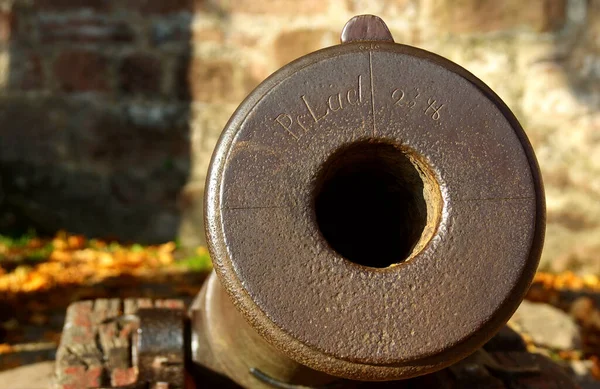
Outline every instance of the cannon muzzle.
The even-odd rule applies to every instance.
[[[545,215],[543,186],[534,153],[519,122],[497,95],[480,80],[455,63],[431,53],[393,42],[383,21],[370,15],[352,19],[342,33],[342,44],[312,53],[283,67],[254,90],[238,108],[223,131],[209,168],[205,204],[206,231],[215,270],[193,306],[194,359],[250,388],[275,382],[308,386],[328,385],[339,380],[381,381],[398,380],[439,370],[471,354],[492,337],[507,321],[523,299],[537,266],[544,237]]]

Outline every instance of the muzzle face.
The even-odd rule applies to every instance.
[[[411,377],[440,369],[475,351],[505,323],[522,300],[537,267],[544,235],[544,194],[535,157],[522,128],[508,108],[485,84],[456,64],[423,50],[387,42],[357,42],[344,44],[313,53],[287,65],[261,84],[241,105],[228,124],[215,151],[207,183],[206,212],[207,235],[215,269],[238,309],[266,340],[298,362],[333,375],[361,380],[388,380]]]

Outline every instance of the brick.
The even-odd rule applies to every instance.
[[[162,177],[158,193],[166,193],[178,185],[171,180],[177,181],[186,176],[184,162],[190,158],[188,108],[186,104],[175,104],[131,102],[117,108],[92,110],[81,107],[77,113],[81,121],[75,121],[70,125],[77,126],[71,135],[69,146],[79,164],[86,166],[101,166],[112,170],[126,169],[121,173],[112,172],[110,180],[112,194],[122,203],[141,201],[152,202],[157,188],[148,177],[151,171],[166,172],[169,176]],[[177,171],[162,169],[167,167],[175,167]]]
[[[500,1],[494,0],[426,0],[426,14],[439,29],[454,33],[481,33],[512,30],[513,29],[526,28],[538,32],[545,32],[557,30],[564,25],[566,14],[566,0],[531,0],[527,1],[515,0]]]
[[[23,2],[15,2],[12,7],[10,19],[10,43],[12,48],[19,47],[31,47],[39,43],[37,31],[37,26],[39,22],[38,16],[39,12],[35,9]]]
[[[187,135],[189,128],[188,115],[189,117],[188,107],[184,104],[167,104],[163,102],[146,103],[140,102],[132,102],[124,105],[119,115],[126,120],[127,126],[134,128],[139,128],[143,129],[142,133],[150,133],[163,136],[172,136],[177,132],[181,135]]]
[[[199,0],[129,0],[125,2],[124,1],[122,6],[132,11],[138,11],[144,14],[166,14],[179,12],[192,11],[194,10],[194,3]]]
[[[111,373],[111,385],[115,387],[125,386],[130,385],[136,382],[137,378],[137,373],[136,368],[133,367],[129,368],[118,368],[114,369]]]
[[[13,65],[8,69],[9,83],[9,88],[13,90],[32,90],[44,88],[45,78],[43,62],[43,57],[35,51],[24,51],[13,49],[10,54],[6,53],[2,55],[10,55],[10,59],[6,61]],[[14,66],[14,64],[18,64],[18,66]]]
[[[10,11],[4,10],[0,10],[0,43],[8,43],[10,40],[14,30],[16,29],[16,18],[14,14]]]
[[[187,64],[185,58],[180,65],[177,77],[178,81],[178,96],[184,99],[189,96],[195,101],[219,103],[239,103],[258,82],[250,73],[247,69],[230,61],[224,60],[216,60],[200,58],[194,58]]]
[[[93,365],[95,366],[70,366],[58,372],[61,377],[59,387],[60,389],[69,389],[92,388],[100,386],[102,383],[103,366]]]
[[[339,34],[332,31],[321,29],[315,30],[298,30],[283,32],[276,38],[273,48],[275,57],[279,66],[285,65],[293,60],[298,58],[311,52],[337,43],[339,39]]]
[[[3,164],[7,161],[17,161],[22,162],[26,161],[40,165],[55,163],[61,158],[60,148],[64,147],[66,131],[57,131],[57,128],[63,128],[67,115],[67,109],[57,101],[45,101],[41,99],[21,99],[4,97],[0,101],[0,126],[3,130],[0,145],[0,158]],[[5,181],[2,190],[7,190],[7,185]]]
[[[346,0],[346,5],[350,13],[355,14],[369,14],[382,15],[387,17],[401,15],[405,19],[409,16],[409,12],[417,7],[421,1],[417,0],[383,0],[379,1],[363,0]]]
[[[37,8],[42,10],[59,11],[64,11],[76,9],[91,9],[97,11],[104,11],[108,10],[110,6],[111,0],[37,0],[35,4]]]
[[[197,28],[193,30],[193,40],[198,43],[205,42],[210,42],[223,43],[225,38],[224,30],[220,27],[207,27],[205,28]],[[239,33],[238,36],[240,40],[247,39],[248,35]],[[241,34],[244,37],[239,37]]]
[[[587,35],[588,35],[592,45],[598,51],[600,51],[600,0],[591,0],[588,6],[588,28]]]
[[[108,70],[108,60],[101,54],[93,51],[77,50],[71,50],[60,53],[54,64],[54,73],[59,89],[65,92],[106,91],[109,89]]]
[[[191,94],[189,78],[190,78],[191,59],[189,55],[181,55],[177,60],[175,68],[173,91],[174,95],[180,100],[188,101],[191,100]]]
[[[189,44],[191,33],[190,33],[192,18],[190,14],[175,14],[177,15],[166,18],[161,18],[154,22],[151,28],[150,38],[153,45],[158,46],[170,43],[180,43]]]
[[[43,88],[45,79],[42,60],[41,56],[35,53],[28,54],[20,64],[20,71],[18,72],[20,76],[17,87],[23,90],[31,90]]]
[[[134,31],[126,22],[120,21],[112,21],[96,16],[80,16],[82,17],[62,18],[56,18],[42,19],[39,24],[41,41],[45,43],[62,42],[86,43],[107,42],[132,42],[134,39]]]
[[[264,0],[260,1],[252,0],[239,0],[233,1],[223,0],[219,0],[214,2],[213,6],[222,11],[232,13],[269,14],[288,14],[292,15],[301,14],[316,14],[326,12],[329,6],[328,0],[306,0],[302,1],[294,0]]]
[[[188,104],[178,103],[176,108],[158,116],[155,111],[171,105],[159,100],[151,104],[137,100],[136,105],[148,106],[147,110],[137,113],[135,120],[125,117],[124,102],[94,98],[75,98],[54,93],[41,95],[3,96],[0,106],[0,127],[3,131],[0,143],[0,179],[5,196],[22,199],[24,206],[9,209],[23,224],[32,223],[41,230],[54,231],[61,228],[91,236],[117,237],[125,241],[165,242],[172,239],[177,233],[176,193],[180,191],[189,175],[190,152]],[[111,178],[120,170],[139,180],[144,186],[140,197],[130,204],[124,204],[111,193]]]
[[[260,41],[260,36],[257,34],[249,34],[244,31],[235,31],[228,35],[228,41],[237,46],[243,48],[257,47]],[[221,36],[216,35],[216,33],[209,30],[201,30],[194,33],[194,42],[204,42],[213,40],[214,41],[219,42],[224,39],[223,32],[219,32]]]
[[[137,53],[126,57],[122,62],[119,68],[120,90],[127,93],[159,94],[161,89],[162,69],[162,65],[160,59],[148,54],[141,54]]]

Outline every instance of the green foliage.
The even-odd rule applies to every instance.
[[[0,235],[0,244],[8,248],[20,248],[28,246],[31,240],[37,237],[36,231],[30,228],[27,233],[17,237],[2,235]]]
[[[82,236],[79,243],[76,247],[68,246],[67,235],[63,233],[56,236],[59,246],[54,247],[52,238],[38,238],[35,230],[31,229],[25,234],[18,236],[0,235],[0,263],[4,260],[12,262],[19,262],[23,261],[33,263],[46,260],[51,256],[55,248],[62,250],[66,249],[68,253],[79,250],[88,249],[105,252],[111,254],[119,253],[123,255],[129,255],[125,252],[140,254],[145,254],[147,258],[157,258],[161,255],[159,246],[147,246],[136,243],[129,245],[124,245],[114,241],[106,242],[96,239],[85,240]],[[211,258],[205,248],[200,247],[191,252],[182,245],[180,240],[176,239],[172,244],[180,257],[183,255],[183,259],[176,261],[176,265],[182,267],[186,270],[202,272],[212,270]],[[169,250],[168,255],[174,254]],[[190,255],[182,254],[186,252]]]
[[[203,253],[184,258],[176,263],[181,266],[188,270],[200,272],[207,272],[212,270],[212,263],[210,257],[208,253]]]
[[[178,250],[182,248],[183,248],[183,246],[181,242],[181,238],[177,237],[178,238],[175,238],[174,242],[176,246],[177,251]]]
[[[17,236],[0,235],[0,260],[5,259],[12,261],[27,261],[32,262],[43,261],[49,257],[53,250],[52,242],[39,240],[35,231],[36,230],[30,229],[27,233]],[[34,244],[34,240],[38,241]]]
[[[108,246],[108,251],[110,252],[114,252],[118,251],[121,247],[121,245],[119,243],[115,242],[110,242]]]
[[[49,243],[40,248],[34,249],[28,253],[26,254],[27,258],[35,260],[40,261],[46,260],[50,255],[54,249],[53,244]]]
[[[130,247],[130,251],[136,253],[143,252],[145,249],[142,245],[138,244],[134,244]]]

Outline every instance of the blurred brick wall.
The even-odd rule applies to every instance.
[[[339,33],[345,22],[355,14],[374,13],[386,20],[397,42],[418,46],[450,58],[484,80],[501,96],[521,120],[537,152],[546,185],[548,205],[548,226],[544,265],[559,270],[568,266],[600,272],[600,0],[302,0],[77,0],[16,0],[15,4],[6,3],[0,16],[0,39],[4,48],[0,60],[2,90],[0,109],[0,175],[5,194],[4,204],[50,229],[53,225],[97,235],[115,234],[129,239],[161,240],[180,232],[187,243],[202,241],[201,212],[205,172],[215,143],[230,114],[252,88],[282,65],[311,51],[338,43]]]
[[[165,241],[176,237],[181,220],[181,210],[177,201],[191,171],[190,130],[190,104],[187,69],[192,49],[190,40],[193,9],[184,1],[19,0],[3,3],[0,15],[0,83],[3,87],[0,96],[0,183],[3,194],[0,199],[0,230],[5,231],[25,223],[48,233],[60,228],[95,236],[147,241]]]

